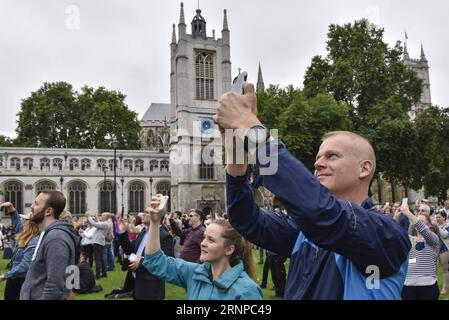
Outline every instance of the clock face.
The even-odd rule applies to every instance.
[[[199,128],[201,133],[204,134],[209,134],[213,133],[216,128],[216,126],[212,118],[205,118],[205,117],[199,119]]]

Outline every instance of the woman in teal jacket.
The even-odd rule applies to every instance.
[[[201,246],[201,254],[200,259],[203,264],[194,263],[166,256],[160,249],[159,227],[163,213],[153,209],[159,206],[159,197],[154,197],[151,208],[147,209],[151,216],[151,224],[145,250],[145,257],[143,265],[151,273],[170,283],[186,288],[188,300],[259,300],[263,298],[261,288],[250,278],[254,278],[254,266],[250,244],[225,220],[217,220],[213,222],[206,228]]]

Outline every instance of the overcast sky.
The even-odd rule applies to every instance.
[[[1,120],[0,133],[14,138],[16,122],[21,100],[40,87],[43,82],[65,81],[72,84],[77,91],[84,85],[96,87],[103,86],[111,90],[118,90],[127,95],[126,103],[142,117],[151,102],[169,102],[169,59],[172,23],[178,24],[180,1],[168,0],[0,0],[0,98]],[[385,40],[392,45],[398,40],[404,40],[404,30],[407,29],[409,53],[412,57],[419,58],[421,41],[430,64],[433,103],[442,106],[449,106],[449,94],[447,76],[449,72],[449,28],[447,24],[448,2],[441,0],[324,0],[303,1],[297,0],[278,0],[274,1],[258,0],[200,0],[200,6],[207,23],[208,34],[212,35],[212,29],[216,30],[217,37],[221,37],[223,9],[228,9],[229,27],[231,31],[231,57],[234,75],[239,67],[249,72],[251,82],[256,80],[258,63],[261,61],[265,84],[273,84],[301,86],[306,68],[315,54],[325,54],[325,42],[329,24],[334,23],[342,24],[366,17],[385,28]],[[197,7],[197,0],[184,0],[188,32]]]

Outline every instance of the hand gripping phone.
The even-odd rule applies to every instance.
[[[408,207],[408,198],[403,198],[402,202],[401,207]]]
[[[160,204],[159,205],[157,209],[158,211],[165,210],[166,210],[167,204],[168,204],[169,196],[161,196]]]
[[[248,77],[248,73],[246,72],[239,72],[239,74],[233,81],[232,87],[232,91],[239,94],[244,94],[243,88],[243,84],[247,81]]]

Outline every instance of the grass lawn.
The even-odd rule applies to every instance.
[[[125,272],[121,272],[120,265],[116,264],[116,270],[112,272],[108,272],[108,277],[97,280],[97,284],[102,285],[103,291],[95,294],[77,295],[76,300],[105,300],[104,295],[113,289],[124,285]],[[182,300],[186,298],[185,290],[182,288],[174,286],[170,284],[166,284],[166,300]],[[267,289],[263,289],[264,299],[269,300],[274,298],[274,291],[272,290],[273,286],[271,279],[271,275],[269,273]],[[3,252],[0,250],[0,273],[5,272],[8,261],[3,259]],[[260,284],[262,276],[263,265],[256,264],[257,278],[257,282]],[[5,281],[0,284],[0,300],[4,300],[4,293]],[[449,294],[445,295],[440,295],[440,300],[449,300]],[[442,271],[440,266],[439,271],[439,283],[441,286],[442,280]],[[258,261],[258,254],[255,249],[253,253],[254,255],[255,261]],[[286,268],[288,271],[288,265],[289,261],[287,261]]]

